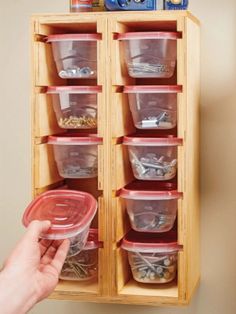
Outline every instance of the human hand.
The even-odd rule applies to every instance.
[[[2,314],[24,314],[36,303],[48,296],[55,288],[64,262],[69,248],[69,240],[59,241],[44,240],[39,240],[40,233],[44,233],[50,228],[50,221],[32,221],[28,227],[27,232],[17,245],[5,263],[3,270],[0,275],[0,307],[3,311]]]

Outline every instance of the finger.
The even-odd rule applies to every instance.
[[[51,246],[53,241],[52,240],[42,239],[39,241],[40,254],[42,258],[46,252],[50,246]]]
[[[63,241],[63,242],[59,247],[51,263],[51,266],[55,268],[58,273],[58,275],[61,271],[62,267],[64,263],[69,249],[70,243],[71,242],[67,239]]]
[[[59,246],[62,244],[63,240],[53,240],[55,241],[51,241],[51,243],[44,252],[43,256],[42,254],[40,263],[46,265],[50,263],[54,257],[57,251]]]
[[[44,265],[48,265],[47,264],[51,263],[51,262],[53,259],[56,253],[57,249],[58,248],[53,247],[53,245],[50,245],[46,251],[45,252],[41,259],[40,263]]]
[[[34,241],[38,241],[39,238],[41,234],[47,232],[51,225],[51,222],[46,220],[47,221],[43,221],[35,220],[31,222],[28,227],[27,230],[25,237],[28,238],[32,239]]]

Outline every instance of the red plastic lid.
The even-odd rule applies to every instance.
[[[182,33],[180,32],[130,32],[126,33],[118,34],[117,39],[120,40],[125,40],[142,39],[170,39],[175,40],[179,38],[182,38]]]
[[[47,94],[55,94],[64,93],[83,94],[87,94],[98,93],[102,92],[102,87],[100,86],[49,86],[47,90]]]
[[[89,232],[89,234],[87,242],[85,245],[86,246],[82,249],[84,250],[97,249],[95,248],[101,247],[101,243],[98,240],[98,229],[90,229]]]
[[[182,92],[182,86],[180,85],[154,85],[150,86],[146,85],[147,86],[125,86],[123,92],[126,93],[178,93]]]
[[[177,240],[177,233],[175,229],[173,229],[168,232],[158,234],[137,232],[132,229],[124,238],[121,245],[123,249],[133,252],[144,252],[148,253],[159,252],[174,252],[180,250],[182,246],[178,245]]]
[[[101,40],[102,38],[101,34],[57,34],[53,35],[49,35],[47,38],[47,42],[51,42],[66,41],[94,41]]]
[[[137,146],[175,146],[182,145],[183,142],[182,139],[174,137],[174,136],[152,137],[146,137],[140,136],[138,137],[124,137],[123,142],[124,145]]]
[[[97,145],[102,144],[103,141],[102,138],[94,134],[87,135],[68,133],[66,134],[65,134],[54,136],[49,136],[48,139],[48,144],[61,145],[77,145],[75,144],[84,145]]]
[[[75,236],[77,234],[82,232],[85,228],[89,226],[97,211],[97,202],[92,195],[84,192],[69,190],[53,190],[43,193],[34,199],[26,209],[22,221],[24,226],[27,227],[32,220],[47,220],[51,221],[52,225],[46,234],[41,235],[41,238],[52,239],[63,239]]]
[[[183,197],[183,193],[176,191],[178,190],[166,191],[155,191],[135,190],[131,190],[124,188],[120,190],[120,197],[125,198],[123,199],[142,200],[164,200],[179,199]]]
[[[171,179],[173,180],[163,181],[149,181],[145,182],[145,186],[142,181],[138,180],[133,181],[125,186],[125,189],[129,190],[144,191],[168,191],[177,190],[177,183],[175,179]]]

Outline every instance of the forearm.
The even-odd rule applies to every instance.
[[[27,313],[36,302],[35,295],[34,291],[33,291],[32,287],[28,287],[27,281],[23,277],[19,278],[19,276],[7,268],[4,268],[2,272],[0,272],[0,304],[1,314],[23,314]]]

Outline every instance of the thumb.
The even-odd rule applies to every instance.
[[[31,239],[34,241],[38,241],[39,238],[41,234],[47,232],[51,225],[51,222],[47,220],[44,221],[34,220],[29,225],[27,229],[27,231],[25,235],[26,237]]]

